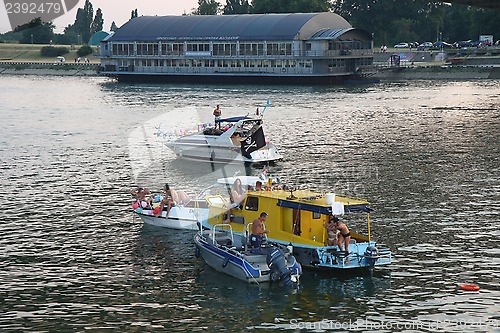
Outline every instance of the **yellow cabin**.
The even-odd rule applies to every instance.
[[[229,215],[233,231],[244,235],[249,233],[251,223],[263,212],[269,214],[264,226],[269,230],[268,240],[286,245],[291,245],[294,249],[294,254],[302,265],[308,267],[337,268],[350,268],[371,267],[390,263],[391,259],[390,250],[377,248],[375,242],[371,240],[370,231],[370,210],[368,201],[331,194],[323,194],[306,190],[299,190],[291,191],[280,189],[259,191],[249,190],[241,203],[236,207],[230,203],[229,199],[224,199],[220,196],[209,196],[205,198],[209,204],[209,217],[201,223],[208,229],[217,224],[227,223]],[[341,215],[345,213],[361,213],[366,215],[367,229],[367,235],[364,236],[350,230],[350,240],[347,251],[342,251],[336,246],[329,246],[327,241],[329,237],[324,225],[329,220],[331,215]],[[255,185],[258,177],[243,176],[221,179],[217,182],[231,185],[238,177],[244,186]]]

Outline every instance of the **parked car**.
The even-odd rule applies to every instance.
[[[438,48],[449,48],[453,47],[453,45],[449,43],[443,41],[439,41],[435,43],[434,43],[433,47]]]
[[[456,46],[461,48],[464,47],[472,47],[473,45],[473,41],[471,40],[463,40],[465,41],[461,41],[454,43],[458,45]]]
[[[403,43],[399,43],[395,45],[394,44],[394,48],[409,48],[409,44],[407,43],[401,42]]]
[[[420,44],[421,47],[425,47],[430,48],[428,47],[433,47],[433,43],[431,42],[422,42],[424,43]]]

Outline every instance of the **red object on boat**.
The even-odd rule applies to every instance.
[[[479,291],[480,287],[476,285],[472,284],[462,284],[458,287],[462,290],[467,291]]]

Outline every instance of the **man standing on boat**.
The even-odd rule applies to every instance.
[[[220,124],[219,120],[221,119],[222,113],[222,112],[219,105],[217,105],[213,112],[213,114],[215,118],[215,127],[217,127],[217,122],[220,130]]]
[[[344,251],[343,250],[342,244],[344,244],[345,252],[348,253],[349,251],[349,245],[351,237],[350,236],[350,232],[346,224],[342,222],[340,222],[338,218],[334,216],[332,219],[335,228],[339,231],[338,240],[338,244],[340,251]],[[346,263],[348,262],[346,259]]]
[[[260,248],[264,239],[265,235],[269,233],[269,230],[265,229],[264,224],[263,222],[267,220],[268,214],[264,212],[262,212],[259,217],[260,218],[255,219],[252,224],[252,233],[250,236],[250,240],[252,248]]]

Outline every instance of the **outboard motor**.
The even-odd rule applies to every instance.
[[[271,270],[271,279],[274,281],[278,280],[282,281],[283,285],[289,286],[293,285],[294,282],[291,277],[292,271],[286,267],[286,260],[283,252],[278,248],[272,247],[267,253],[267,257],[266,261]]]
[[[375,246],[368,246],[364,254],[364,256],[368,265],[369,265],[370,270],[371,268],[372,270],[377,260],[380,258],[378,250]]]

